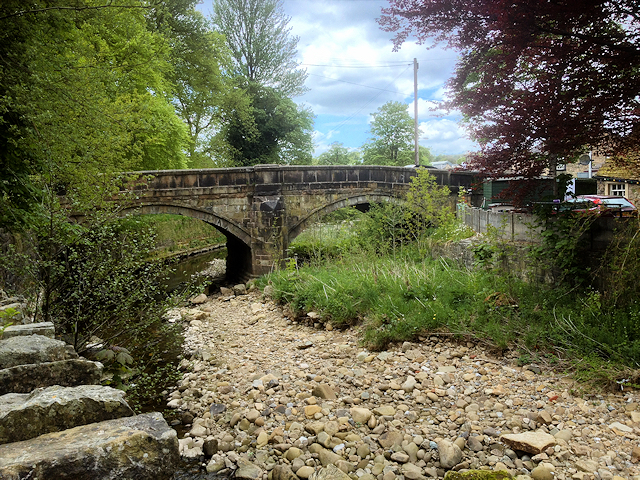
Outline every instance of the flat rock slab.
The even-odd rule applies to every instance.
[[[0,446],[0,478],[28,478],[90,480],[125,479],[148,480],[170,480],[179,462],[178,442],[176,432],[168,426],[161,414],[156,412],[147,414],[90,424],[59,432],[47,434],[30,440]]]
[[[27,324],[21,325],[11,325],[5,329],[0,338],[5,339],[17,336],[26,336],[35,334],[45,336],[50,338],[54,338],[55,332],[54,324],[51,322],[41,322],[37,323]]]
[[[79,358],[58,361],[14,366],[9,368],[0,369],[0,395],[11,393],[30,393],[33,389],[57,385],[69,387],[81,385],[94,385],[100,383],[103,367],[101,363]]]
[[[106,420],[133,415],[133,412],[124,399],[124,392],[110,387],[95,385],[85,385],[76,387],[68,387],[54,386],[43,389],[38,389],[29,394],[7,394],[0,397],[0,444],[27,440],[48,433]]]
[[[502,441],[514,450],[519,450],[536,455],[541,453],[548,448],[556,444],[555,436],[542,432],[524,432],[526,433],[512,434],[505,434],[500,437]]]
[[[72,346],[60,341],[41,335],[36,334],[27,336],[16,336],[6,339],[0,340],[0,369],[8,368],[19,365],[58,361],[78,357]]]

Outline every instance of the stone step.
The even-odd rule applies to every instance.
[[[0,340],[0,369],[8,368],[19,365],[58,361],[67,359],[78,358],[77,354],[71,346],[62,341],[57,340],[41,335],[34,334],[27,336],[16,336],[6,339]]]
[[[0,369],[0,396],[9,393],[28,393],[37,388],[42,388],[56,385],[70,387],[81,385],[94,385],[100,383],[103,369],[103,365],[99,362],[90,361],[83,358],[79,358],[50,362],[21,365]]]
[[[41,435],[92,423],[133,415],[133,412],[124,399],[124,392],[110,387],[95,385],[85,385],[76,387],[68,387],[54,386],[43,389],[38,389],[29,394],[19,394],[11,393],[0,396],[0,444],[15,442],[31,439]]]
[[[50,338],[54,338],[55,332],[54,324],[51,322],[40,322],[38,323],[12,325],[8,326],[0,335],[0,339],[7,339],[16,336],[27,336],[35,334],[45,336]]]
[[[0,478],[28,478],[90,480],[99,480],[128,478],[139,480],[170,480],[179,462],[178,443],[176,432],[168,426],[161,414],[156,412],[147,414],[90,424],[55,433],[51,433],[29,440],[0,446]]]

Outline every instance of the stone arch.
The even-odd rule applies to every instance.
[[[171,204],[145,204],[122,210],[123,215],[130,213],[143,215],[154,214],[169,214],[182,215],[201,220],[213,226],[227,237],[227,250],[226,273],[227,279],[232,280],[240,279],[252,275],[252,254],[251,250],[252,240],[251,235],[244,228],[229,220],[204,210]]]
[[[310,225],[316,222],[327,214],[340,209],[353,206],[366,205],[373,203],[377,203],[390,202],[396,204],[403,204],[407,201],[405,199],[390,195],[378,194],[363,194],[350,197],[346,197],[339,200],[315,209],[305,217],[301,219],[289,229],[288,244],[292,241]]]

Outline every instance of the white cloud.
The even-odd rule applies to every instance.
[[[465,129],[456,122],[446,118],[444,119],[435,119],[424,122],[420,122],[419,126],[421,133],[419,141],[420,144],[427,147],[435,154],[455,154],[478,150],[478,145],[469,138]]]
[[[428,144],[435,152],[437,147],[449,150],[455,146],[465,151],[471,143],[463,137],[454,121],[455,117],[438,108],[435,112],[428,109],[445,98],[444,82],[452,75],[457,57],[456,53],[438,48],[429,49],[410,40],[404,43],[398,52],[393,52],[392,34],[381,30],[376,21],[380,16],[382,8],[388,6],[387,0],[346,0],[284,0],[285,13],[290,17],[291,34],[299,37],[298,48],[298,60],[309,74],[306,84],[311,91],[293,100],[310,107],[317,116],[314,139],[317,143],[316,155],[334,141],[342,142],[347,147],[359,147],[367,138],[369,115],[385,103],[391,101],[407,102],[411,116],[414,86],[413,59],[418,60],[419,117],[429,134]],[[208,15],[212,10],[211,0],[205,0],[199,8]],[[454,135],[445,141],[443,137],[447,134]],[[435,119],[433,115],[445,118]]]

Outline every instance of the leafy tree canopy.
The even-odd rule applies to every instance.
[[[296,96],[305,92],[304,83],[307,77],[306,71],[299,69],[296,59],[298,38],[289,34],[291,30],[288,26],[290,18],[284,14],[282,0],[215,0],[213,5],[214,11],[211,19],[220,32],[224,34],[235,61],[236,73],[251,82],[274,88],[286,96]]]
[[[531,178],[541,174],[548,168],[553,172],[558,158],[569,161],[588,149],[597,149],[609,155],[623,154],[637,148],[640,137],[640,82],[630,80],[637,77],[640,65],[640,12],[636,0],[574,2],[565,0],[556,1],[452,0],[391,0],[379,21],[383,29],[396,34],[394,41],[396,49],[411,35],[416,35],[419,41],[441,44],[459,51],[461,55],[454,77],[448,82],[453,98],[449,106],[462,112],[474,137],[481,145],[481,151],[475,158],[476,164],[491,176],[520,175]]]
[[[0,6],[0,160],[2,164],[1,197],[3,221],[16,214],[22,204],[34,201],[33,195],[27,200],[27,192],[42,191],[34,182],[42,181],[50,185],[63,185],[67,193],[90,189],[100,172],[185,167],[184,147],[189,143],[186,128],[169,101],[170,83],[167,79],[170,50],[163,36],[148,29],[145,16],[147,9],[140,4],[135,8],[123,0],[115,0],[106,6],[93,0],[78,3],[73,7],[52,2],[32,2],[27,6],[19,0],[6,0]]]
[[[357,150],[351,150],[346,147],[340,142],[333,142],[328,150],[324,152],[314,159],[313,163],[319,165],[355,165],[361,163],[361,153]]]
[[[373,114],[370,129],[371,137],[368,142],[363,145],[363,163],[371,165],[405,165],[414,162],[414,121],[408,112],[407,105],[401,102],[387,102]]]
[[[210,24],[204,16],[195,9],[196,0],[173,0],[155,4],[147,16],[151,29],[163,34],[171,46],[170,62],[172,67],[167,76],[173,85],[171,99],[179,116],[188,125],[190,137],[187,165],[192,168],[214,167],[210,142],[223,121],[226,111],[238,107],[238,96],[242,96],[243,92],[236,89],[232,74],[233,66],[233,58],[223,35],[212,30]]]
[[[234,112],[229,115],[218,136],[218,148],[228,150],[221,153],[222,157],[230,159],[230,165],[241,166],[272,163],[277,164],[311,164],[313,145],[311,134],[313,123],[313,114],[308,110],[298,106],[291,100],[275,89],[252,83],[246,89],[250,99],[250,105],[243,104]]]

